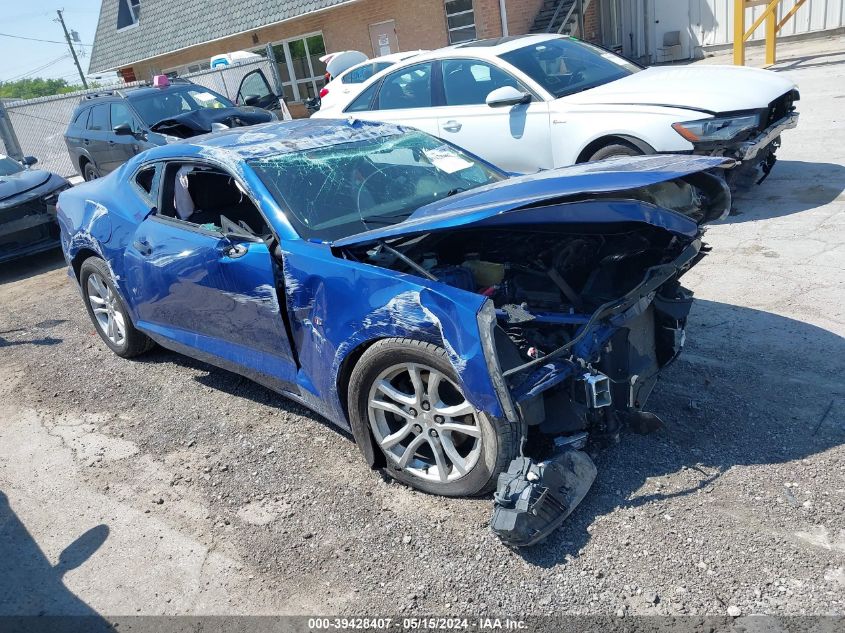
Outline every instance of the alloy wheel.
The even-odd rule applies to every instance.
[[[377,442],[393,464],[411,475],[430,481],[445,483],[459,479],[471,471],[478,461],[482,451],[482,432],[476,408],[466,400],[459,387],[443,373],[425,365],[414,363],[401,363],[390,367],[381,373],[371,387],[368,400],[368,414],[370,426]]]
[[[110,287],[98,273],[93,272],[88,276],[87,287],[87,295],[97,323],[103,333],[114,345],[119,346],[124,344],[126,337],[126,328],[124,316],[118,303],[117,295],[112,291]]]

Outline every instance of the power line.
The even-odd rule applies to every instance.
[[[19,75],[6,80],[0,80],[4,83],[12,82],[21,79],[25,78],[30,75],[37,73],[58,62],[69,57],[69,54],[65,54],[61,56],[50,61],[43,65],[29,71],[23,73]]]
[[[3,33],[0,33],[0,36],[31,41],[46,43],[62,44],[66,44],[66,42],[62,41],[41,39],[15,35]],[[86,44],[78,42],[75,42],[76,45],[81,46],[90,47],[94,44]]]

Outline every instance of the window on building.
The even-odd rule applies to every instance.
[[[121,29],[133,26],[139,22],[140,12],[140,0],[118,0],[119,4],[118,5],[117,28]]]
[[[316,96],[325,83],[326,65],[318,59],[326,54],[325,46],[322,34],[318,33],[289,40],[273,45],[272,48],[282,82],[284,97],[287,102],[307,100]],[[265,48],[252,51],[262,55],[266,55]]]
[[[454,44],[473,40],[477,37],[472,0],[445,0],[445,7],[449,40],[449,44]]]

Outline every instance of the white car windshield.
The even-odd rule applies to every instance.
[[[641,68],[619,56],[602,49],[571,38],[560,38],[540,42],[502,54],[500,57],[526,74],[557,98],[596,87],[638,72]]]
[[[458,193],[505,179],[504,174],[436,138],[420,132],[412,132],[304,151],[294,152],[248,161],[278,203],[285,209],[292,224],[303,238],[330,241],[386,225],[399,223],[420,207]]]

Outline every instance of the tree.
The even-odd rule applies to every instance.
[[[0,98],[9,99],[29,99],[39,97],[66,93],[81,90],[83,86],[70,84],[64,79],[27,78],[9,82],[0,82]]]

